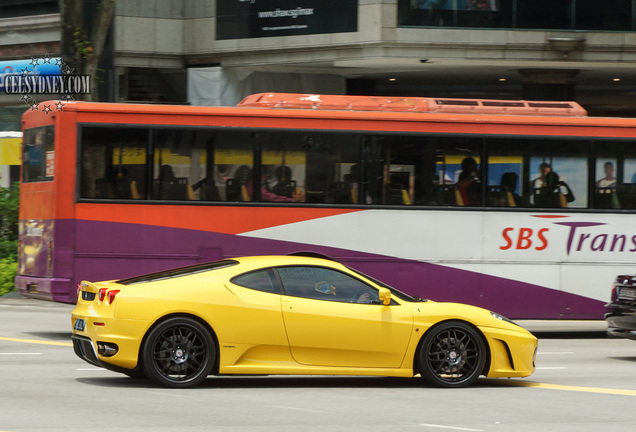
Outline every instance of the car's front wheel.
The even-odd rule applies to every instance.
[[[181,388],[196,386],[205,380],[212,370],[216,357],[216,344],[207,328],[197,321],[186,317],[174,317],[163,321],[151,330],[147,337],[143,347],[142,355],[144,372],[151,379],[160,384],[168,387]]]
[[[450,321],[441,324],[430,330],[423,340],[419,352],[419,369],[422,377],[431,384],[440,387],[465,387],[475,382],[483,371],[486,360],[486,346],[482,338],[472,326],[460,321]]]

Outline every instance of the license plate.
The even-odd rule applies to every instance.
[[[85,320],[81,319],[76,319],[74,325],[74,330],[79,331],[84,331],[85,327]]]
[[[619,299],[630,300],[636,300],[636,289],[630,288],[621,288],[618,292],[618,297]]]

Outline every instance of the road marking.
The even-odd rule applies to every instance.
[[[0,355],[41,355],[41,353],[0,353]]]
[[[107,371],[106,369],[102,368],[77,368],[76,371]]]
[[[26,343],[31,343],[48,345],[63,346],[73,346],[72,343],[68,342],[57,342],[37,340],[26,339],[12,338],[4,337],[0,337],[0,340],[4,341],[8,341]]]
[[[461,431],[476,432],[482,432],[484,431],[480,429],[466,428],[449,426],[432,424],[420,424],[420,426],[422,426],[432,428],[437,428],[455,430]]]
[[[573,352],[542,352],[540,351],[536,353],[539,355],[570,355],[575,353]]]
[[[528,382],[512,380],[501,381],[501,382],[512,386],[517,386],[539,388],[545,389],[567,391],[582,392],[604,394],[628,396],[636,396],[636,390],[589,387],[575,386],[552,384],[546,383]]]
[[[565,370],[569,368],[565,367],[537,367],[534,369],[539,370]]]

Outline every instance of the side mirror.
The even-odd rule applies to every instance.
[[[379,288],[378,295],[379,293],[379,298],[380,302],[385,305],[389,305],[391,301],[391,293],[389,289],[385,288]]]

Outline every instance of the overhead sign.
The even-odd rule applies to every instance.
[[[219,40],[301,35],[349,32],[357,32],[358,6],[358,0],[224,0],[217,2],[217,30],[216,39]]]

